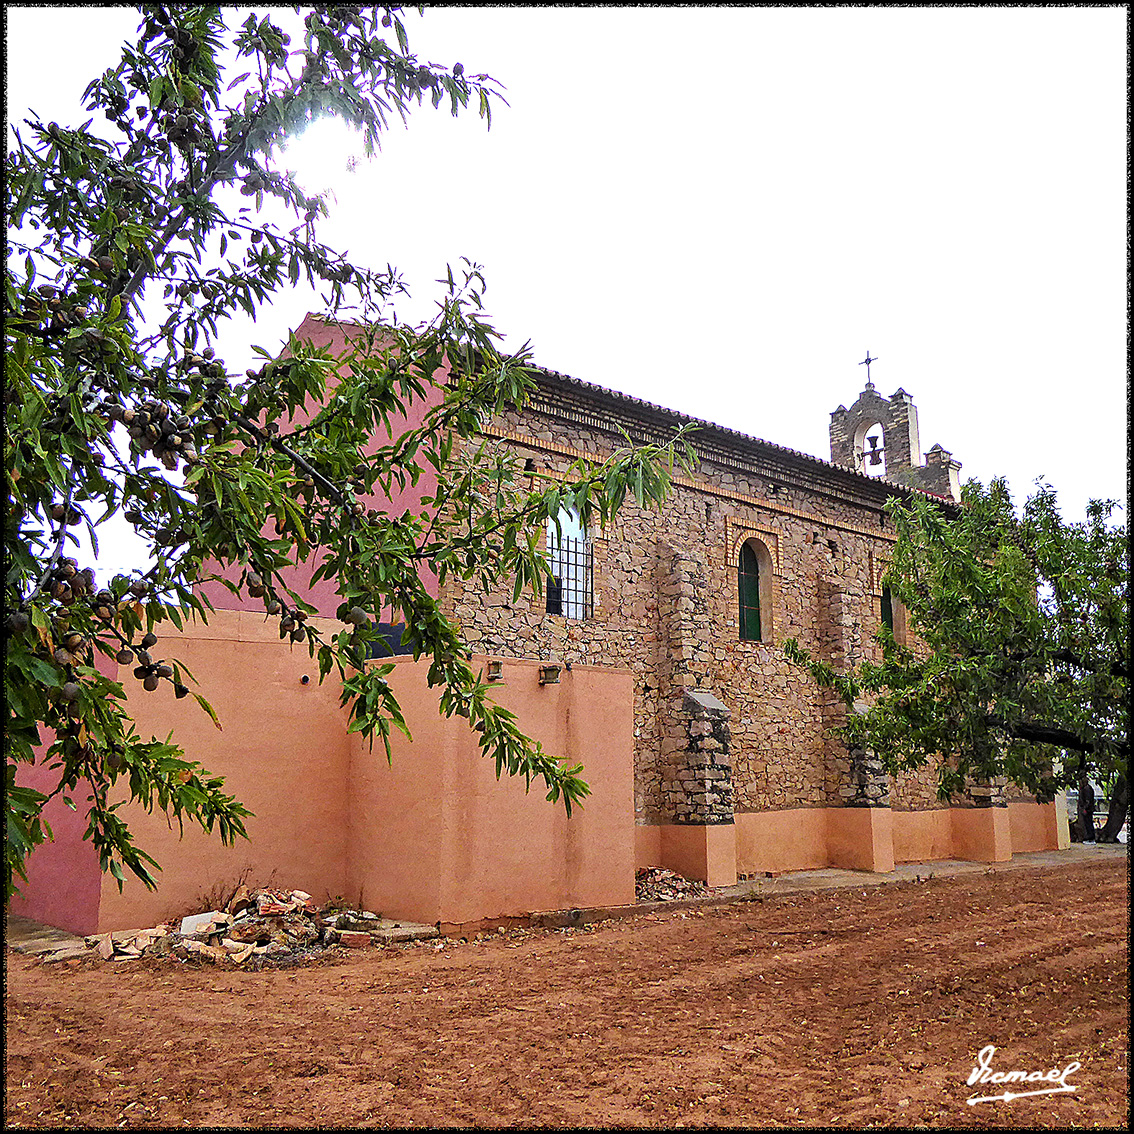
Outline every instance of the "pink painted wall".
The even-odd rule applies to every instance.
[[[679,824],[660,825],[660,837],[662,865],[686,877],[704,882],[710,886],[732,886],[737,881],[737,852],[735,824],[719,824],[703,826]]]
[[[833,867],[880,872],[891,872],[894,867],[894,848],[892,814],[889,808],[842,807],[826,809],[828,863]]]
[[[634,901],[633,734],[633,678],[626,670],[579,666],[561,673],[558,685],[538,685],[539,662],[504,660],[504,681],[497,686],[499,702],[516,713],[521,727],[552,753],[581,764],[592,793],[568,820],[561,803],[549,804],[537,782],[527,794],[522,781],[496,778],[493,761],[482,757],[465,721],[437,716],[437,693],[426,686],[427,661],[399,660],[391,679],[413,729],[413,742],[395,738],[392,768],[378,749],[372,755],[360,743],[353,753],[351,804],[352,858],[349,891],[390,916],[447,924],[568,907],[620,904]]]
[[[10,900],[9,912],[84,935],[97,931],[102,876],[95,847],[82,838],[87,826],[87,810],[83,805],[90,802],[89,790],[80,785],[71,797],[78,810],[69,809],[60,796],[55,796],[44,807],[43,816],[50,826],[53,840],[40,845],[28,858],[25,865],[28,880]],[[50,794],[58,782],[58,774],[42,761],[34,766],[18,765],[16,773],[16,783]],[[112,679],[117,679],[118,665],[114,660],[95,653],[95,663],[100,672]]]
[[[482,757],[465,720],[439,718],[436,693],[426,687],[427,660],[399,659],[392,677],[416,740],[396,740],[392,767],[348,732],[334,679],[321,686],[305,648],[284,643],[266,618],[242,611],[216,611],[208,626],[190,625],[176,642],[164,635],[162,656],[178,656],[196,675],[225,727],[220,733],[190,697],[179,701],[163,687],[149,695],[128,679],[128,704],[142,736],[174,734],[189,756],[226,778],[226,789],[255,813],[246,823],[250,839],[225,849],[217,838],[187,824],[184,832],[131,803],[121,810],[137,841],[162,867],[156,893],[129,878],[121,893],[112,877],[102,877],[74,840],[55,845],[42,860],[85,882],[83,902],[59,888],[55,906],[41,867],[26,915],[86,933],[148,926],[201,908],[205,895],[234,887],[244,873],[250,883],[299,887],[322,899],[339,895],[404,919],[451,923],[585,905],[625,904],[634,901],[633,680],[629,671],[576,666],[555,685],[538,686],[538,662],[507,662],[497,696],[548,751],[582,764],[593,793],[571,819],[536,786],[526,795],[522,781],[495,778],[493,762]]]
[[[88,794],[80,789],[73,797],[80,810],[73,811],[57,796],[49,801],[42,812],[51,829],[54,841],[45,842],[32,852],[25,864],[28,883],[16,879],[20,889],[10,900],[8,912],[84,935],[97,932],[101,878],[97,852],[91,843],[82,839],[88,819],[82,805]],[[58,782],[58,775],[41,763],[34,766],[20,765],[15,779],[19,785],[50,793]]]
[[[779,872],[822,868],[828,866],[826,808],[804,808],[769,812],[739,813],[735,818],[737,837],[737,870],[741,873]]]
[[[1008,815],[1012,854],[1058,849],[1057,814],[1056,804],[1039,804],[1033,801],[1009,802]]]
[[[950,808],[937,808],[923,811],[894,811],[892,819],[894,836],[894,860],[899,863],[932,861],[953,858],[953,829]]]
[[[965,861],[992,862],[1009,860],[1012,855],[1012,846],[1009,816],[1007,807],[984,807],[980,808],[954,808],[950,811],[953,834],[953,858]]]
[[[295,331],[296,337],[317,347],[327,348],[336,357],[347,349],[349,340],[362,330],[357,324],[328,322],[309,313]],[[422,497],[433,493],[436,488],[436,474],[430,465],[423,463],[421,476],[416,485],[409,484],[389,497],[376,493],[361,498],[366,506],[398,513],[420,509]],[[323,615],[333,615],[338,603],[333,580],[322,580],[313,587],[309,583],[310,575],[318,565],[318,559],[314,558],[305,566],[280,572],[292,589],[313,604]],[[380,445],[389,443],[391,438],[421,424],[428,409],[441,400],[444,391],[434,388],[428,398],[409,404],[407,415],[391,417],[391,430],[385,435],[375,435],[364,451],[372,455]],[[203,583],[199,589],[218,609],[246,609],[262,613],[262,601],[234,595],[219,583]],[[290,426],[281,425],[282,432],[310,421],[320,407],[311,404],[295,416]],[[423,565],[419,575],[432,596],[438,597],[437,577]],[[222,573],[235,583],[240,579],[240,570],[230,567]],[[328,381],[328,394],[334,390],[335,381]],[[215,565],[207,565],[206,570],[216,570]],[[350,373],[350,367],[344,367],[344,373]],[[280,357],[289,357],[285,350]]]
[[[128,677],[126,687],[139,735],[164,737],[171,731],[188,756],[226,779],[226,790],[256,814],[245,822],[250,838],[226,849],[218,837],[186,824],[184,837],[159,814],[147,815],[138,805],[127,805],[122,812],[139,846],[153,854],[162,867],[158,891],[150,893],[138,880],[128,879],[122,893],[109,875],[102,882],[99,927],[102,931],[147,926],[197,908],[197,899],[215,886],[231,884],[248,868],[251,883],[295,886],[320,897],[345,893],[349,746],[335,678],[319,686],[317,666],[304,647],[281,641],[272,623],[249,612],[216,611],[207,627],[191,624],[178,642],[163,634],[162,650],[184,661],[200,682],[199,688],[216,710],[224,731],[218,731],[192,698],[176,700],[165,682],[152,694]]]

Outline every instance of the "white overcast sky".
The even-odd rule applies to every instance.
[[[1126,7],[428,8],[407,18],[412,48],[424,59],[491,74],[507,88],[489,133],[473,112],[457,120],[426,106],[393,130],[373,163],[346,170],[354,144],[334,126],[314,127],[285,160],[314,189],[332,187],[338,200],[320,236],[361,263],[398,266],[415,288],[402,318],[427,317],[445,264],[469,256],[487,270],[487,310],[513,349],[530,339],[539,364],[827,459],[829,411],[854,401],[864,384],[867,349],[879,393],[905,388],[918,405],[923,450],[939,442],[963,463],[961,478],[1006,475],[1019,501],[1041,475],[1057,488],[1067,517],[1079,519],[1089,496],[1125,499],[1127,480]],[[139,23],[131,9],[7,8],[8,121],[20,121],[27,107],[67,125],[84,122],[79,94]],[[315,302],[299,291],[216,344],[233,369],[243,370],[250,341],[274,349]]]

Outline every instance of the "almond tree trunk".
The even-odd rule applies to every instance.
[[[1103,843],[1117,843],[1118,835],[1126,819],[1129,805],[1129,785],[1125,776],[1118,775],[1111,795],[1107,820],[1098,835],[1098,842]]]

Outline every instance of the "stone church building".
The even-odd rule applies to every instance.
[[[156,895],[131,879],[120,894],[81,837],[86,817],[58,807],[48,815],[57,837],[30,857],[28,885],[11,910],[84,933],[153,925],[213,886],[240,877],[263,885],[270,877],[318,896],[339,894],[390,915],[452,927],[536,911],[633,903],[635,868],[660,865],[719,886],[757,874],[831,866],[889,872],[896,862],[959,859],[1001,862],[1015,853],[1068,846],[1063,800],[1043,806],[1001,784],[975,786],[949,807],[936,798],[936,769],[891,779],[869,754],[852,754],[834,732],[845,709],[781,651],[788,636],[838,669],[873,655],[876,628],[886,620],[900,641],[909,634],[903,610],[881,583],[895,537],[882,511],[887,498],[927,492],[949,510],[958,506],[960,464],[938,444],[922,456],[917,409],[905,389],[883,398],[868,380],[854,404],[831,412],[829,461],[707,422],[695,421],[696,470],[676,477],[662,509],[642,510],[630,499],[607,530],[583,532],[569,515],[547,538],[554,575],[540,599],[505,588],[487,595],[449,575],[437,596],[504,704],[549,752],[580,764],[592,793],[572,817],[507,776],[499,783],[464,722],[440,717],[426,678],[429,662],[400,656],[390,677],[413,734],[412,742],[395,733],[391,764],[349,732],[336,681],[317,682],[307,650],[282,642],[262,606],[217,587],[209,625],[189,624],[169,650],[193,671],[225,727],[219,734],[190,700],[139,692],[127,674],[122,681],[140,735],[173,735],[250,809],[249,840],[227,849],[200,831],[179,831],[131,804],[122,812],[137,840],[164,868]],[[545,369],[527,406],[489,421],[484,435],[513,450],[532,474],[560,475],[579,457],[601,460],[630,439],[663,443],[691,418]],[[338,353],[351,327],[308,317],[295,334]],[[334,596],[308,590],[334,633]]]
[[[580,457],[602,460],[622,444],[620,429],[637,442],[662,442],[690,421],[699,464],[693,476],[676,476],[672,496],[658,512],[626,505],[608,530],[571,539],[549,532],[549,552],[562,569],[545,603],[450,585],[442,596],[446,613],[458,621],[467,642],[486,655],[630,669],[634,682],[634,806],[638,862],[658,862],[717,884],[758,872],[835,865],[887,871],[897,861],[948,858],[996,859],[1058,843],[1055,805],[1043,808],[1001,785],[975,789],[951,808],[937,800],[935,768],[893,780],[868,756],[853,758],[833,730],[844,707],[783,655],[781,643],[789,637],[838,669],[878,655],[873,636],[884,619],[901,642],[907,635],[904,612],[881,582],[895,537],[882,512],[887,498],[924,492],[951,509],[960,498],[959,463],[938,444],[922,456],[916,405],[905,389],[883,398],[870,381],[854,403],[830,413],[831,460],[820,459],[550,371],[542,371],[536,395],[521,412],[507,413],[484,431],[516,449],[532,468],[555,474]]]

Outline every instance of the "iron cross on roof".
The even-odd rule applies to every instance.
[[[873,390],[874,388],[870,378],[870,364],[873,362],[878,360],[876,357],[872,358],[868,350],[865,358],[859,365],[867,365],[867,376],[866,389]]]

